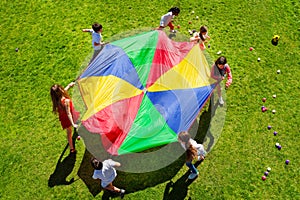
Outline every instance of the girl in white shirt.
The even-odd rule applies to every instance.
[[[195,44],[199,43],[200,47],[201,50],[205,50],[206,49],[205,45],[205,41],[206,43],[210,38],[210,36],[208,34],[208,28],[205,26],[201,26],[199,32],[195,32],[193,36],[193,37],[190,38],[190,41],[195,43]]]
[[[189,168],[191,171],[191,173],[188,178],[191,179],[193,179],[197,177],[199,173],[198,171],[192,162],[193,162],[193,160],[197,158],[198,161],[203,160],[204,160],[206,153],[202,144],[198,144],[195,140],[192,139],[190,134],[186,131],[183,131],[178,134],[178,140],[181,145],[186,152],[187,157],[186,158],[186,164]]]
[[[161,30],[167,26],[169,26],[171,32],[175,32],[174,27],[175,27],[172,22],[175,16],[178,16],[179,12],[180,14],[180,9],[177,7],[172,7],[168,12],[168,13],[162,16],[160,22],[160,27],[159,25],[158,29]]]

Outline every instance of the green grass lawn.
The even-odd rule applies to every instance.
[[[198,166],[200,173],[199,177],[191,183],[184,182],[188,175],[183,156],[167,167],[153,172],[140,174],[120,172],[115,184],[126,189],[129,193],[123,199],[296,199],[300,199],[300,158],[299,154],[300,148],[300,115],[298,110],[300,106],[300,69],[300,36],[300,2],[295,0],[270,0],[260,1],[214,0],[205,2],[195,1],[142,1],[81,1],[77,0],[67,1],[15,1],[1,0],[0,5],[0,68],[0,134],[1,138],[0,157],[0,199],[95,199],[108,199],[110,195],[99,188],[99,182],[91,180],[92,170],[88,162],[91,155],[86,151],[82,140],[75,142],[78,153],[74,156],[68,156],[66,134],[61,128],[57,117],[51,113],[50,86],[55,83],[66,85],[77,77],[92,52],[90,34],[80,32],[84,28],[89,28],[94,21],[102,22],[104,40],[108,41],[116,35],[127,31],[158,26],[160,18],[171,6],[179,6],[182,12],[175,20],[175,24],[180,24],[180,32],[188,36],[188,29],[197,29],[203,24],[208,26],[211,48],[206,51],[214,61],[218,57],[217,52],[221,51],[227,58],[233,72],[233,84],[226,92],[226,116],[221,135],[204,162]],[[281,36],[278,46],[273,46],[270,41],[275,33]],[[265,182],[261,177],[268,166],[273,169]],[[263,104],[270,109],[263,114],[260,109]],[[281,152],[274,147],[278,141],[282,146]],[[261,102],[262,97],[268,98],[265,103]],[[291,161],[289,165],[285,165],[286,158]],[[273,131],[277,131],[278,135],[273,137]],[[277,110],[276,114],[270,113],[273,109]],[[268,125],[273,126],[271,130],[266,129]],[[254,51],[249,51],[249,47],[253,47]],[[280,68],[281,74],[275,73]],[[274,93],[278,98],[271,98]],[[257,62],[258,56],[262,61]],[[200,126],[206,125],[200,122]]]

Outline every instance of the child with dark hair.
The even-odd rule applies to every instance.
[[[94,179],[100,179],[101,181],[101,185],[104,189],[117,193],[119,193],[122,199],[124,197],[125,191],[124,189],[120,189],[116,187],[112,184],[113,180],[116,178],[117,174],[115,167],[119,167],[122,165],[118,162],[114,161],[111,159],[104,160],[103,162],[100,161],[95,158],[92,158],[91,160],[91,164],[94,169],[93,178]]]
[[[78,112],[74,109],[73,104],[67,91],[71,87],[76,83],[72,82],[65,88],[60,85],[56,84],[50,87],[50,94],[52,101],[52,109],[53,113],[58,114],[61,125],[63,129],[66,129],[67,133],[67,138],[69,145],[70,149],[70,153],[75,153],[76,151],[73,145],[72,134],[72,125],[75,129],[79,125],[75,124],[79,117],[79,112]]]
[[[205,26],[201,26],[199,30],[199,32],[196,32],[192,35],[194,36],[190,38],[190,41],[195,43],[199,43],[200,47],[201,50],[205,50],[206,49],[205,44],[206,41],[210,39],[210,36],[208,36],[208,28]]]
[[[227,61],[226,57],[222,56],[215,61],[215,62],[212,67],[211,73],[211,77],[218,81],[217,90],[219,98],[219,102],[222,106],[224,103],[224,101],[222,97],[221,91],[220,82],[225,79],[226,74],[227,76],[227,80],[225,84],[225,88],[228,89],[232,82],[232,75],[230,67],[227,63]]]
[[[157,29],[161,30],[167,26],[169,26],[171,32],[175,32],[173,23],[172,22],[175,16],[178,16],[179,12],[180,14],[180,9],[177,7],[172,7],[166,14],[162,16],[160,21],[160,25]]]
[[[181,145],[186,151],[186,164],[189,168],[191,170],[191,174],[189,175],[188,179],[193,179],[197,177],[199,173],[198,171],[192,162],[193,162],[193,160],[197,158],[198,161],[206,159],[205,158],[206,152],[202,144],[198,144],[195,140],[192,139],[190,134],[186,131],[183,131],[178,134],[178,140]]]
[[[81,31],[86,32],[90,32],[92,35],[92,45],[94,49],[94,53],[92,59],[90,60],[93,60],[99,53],[102,50],[103,46],[105,43],[102,42],[102,36],[101,34],[103,29],[102,25],[96,22],[92,25],[92,29],[84,29]]]

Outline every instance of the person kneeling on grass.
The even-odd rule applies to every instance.
[[[124,189],[120,189],[116,187],[112,184],[113,180],[116,178],[117,174],[115,167],[119,167],[122,165],[118,162],[114,161],[111,159],[104,160],[103,162],[100,161],[95,158],[92,158],[91,160],[91,164],[94,169],[95,169],[92,177],[94,178],[92,179],[100,179],[101,181],[101,185],[103,188],[112,192],[119,193],[121,197],[122,198],[123,198],[125,194],[125,190]]]
[[[189,175],[188,179],[193,179],[197,177],[199,173],[198,171],[192,162],[196,157],[198,161],[204,160],[205,158],[206,152],[202,144],[198,144],[195,140],[192,139],[190,134],[186,131],[183,131],[178,134],[178,140],[181,145],[186,152],[187,157],[186,158],[186,164],[189,168],[191,170],[191,174]]]

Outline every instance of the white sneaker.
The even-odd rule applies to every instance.
[[[221,105],[225,104],[224,103],[222,96],[219,98],[219,104]]]
[[[198,176],[199,172],[197,170],[197,173],[191,173],[188,177],[188,179],[194,179]]]
[[[123,199],[125,194],[125,190],[124,189],[120,189],[120,195],[121,199]]]

